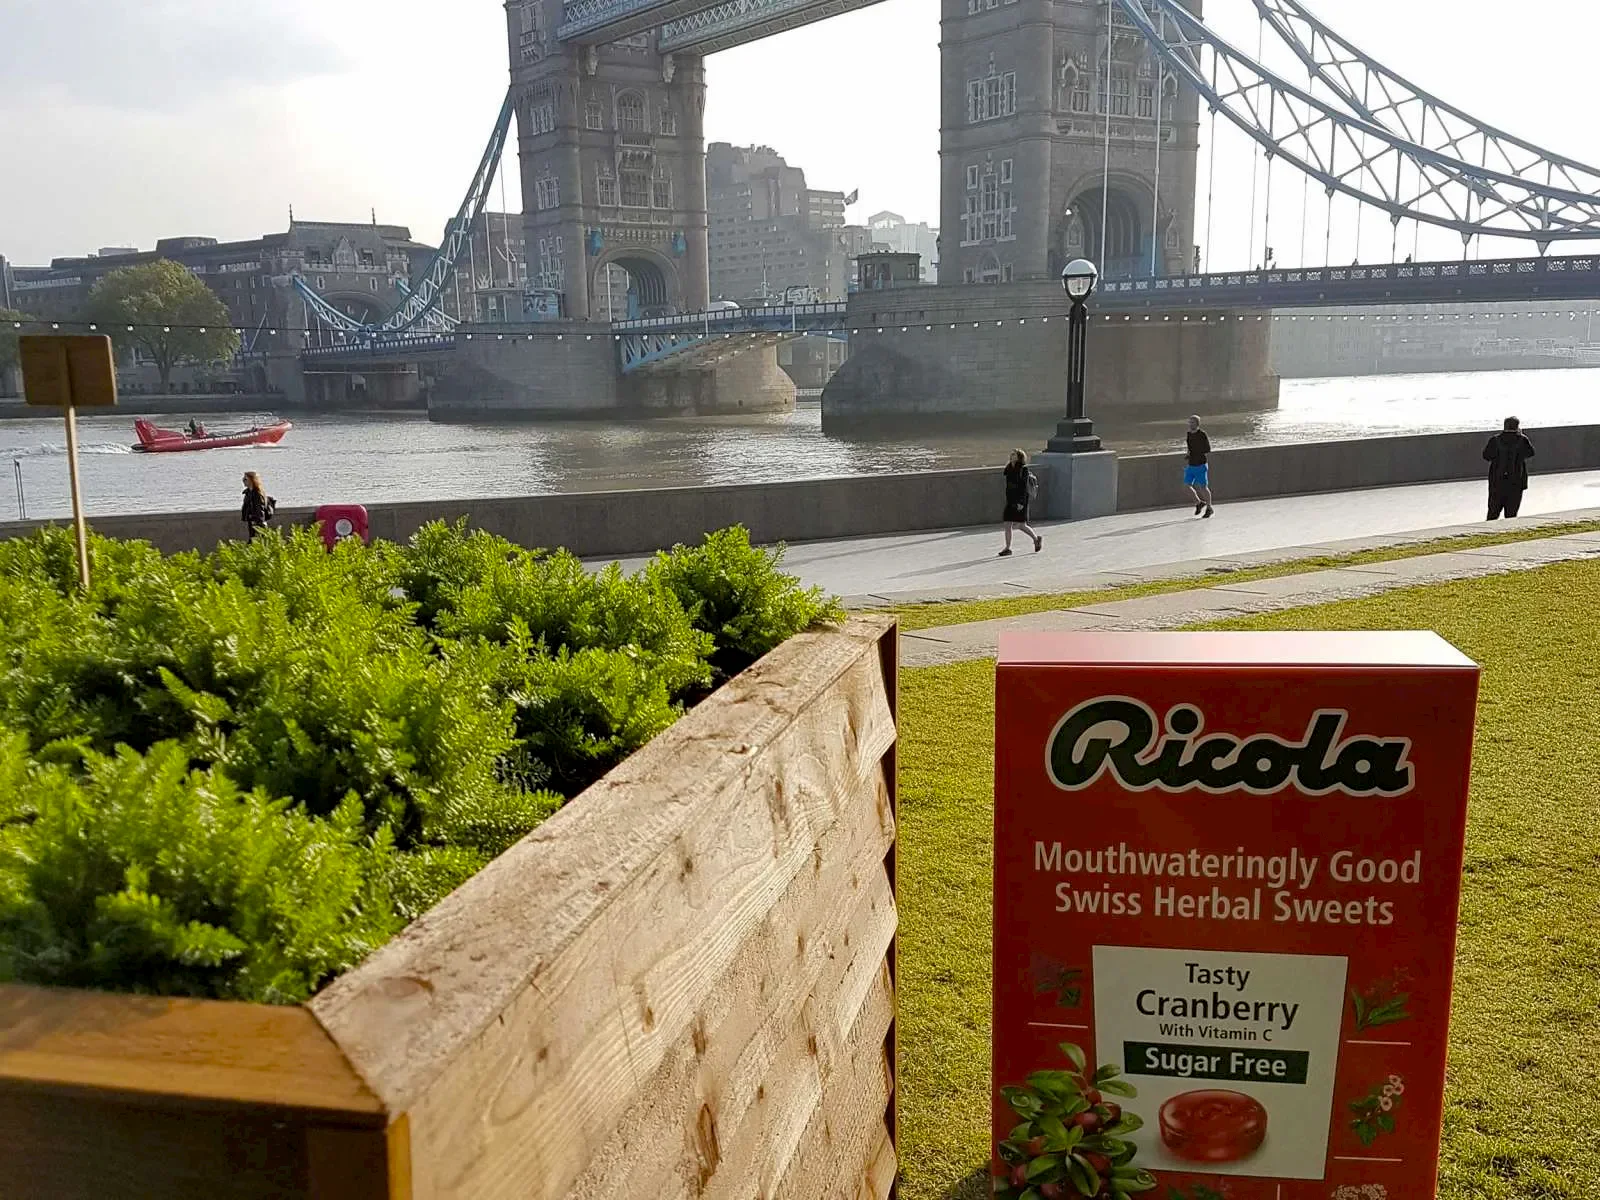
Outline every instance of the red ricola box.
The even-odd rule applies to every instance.
[[[1430,1200],[1435,1190],[1478,667],[1429,633],[1008,634],[1000,642],[996,720],[993,1054],[996,1194],[1017,1200],[1146,1195],[1161,1200]]]

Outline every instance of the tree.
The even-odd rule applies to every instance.
[[[182,266],[168,259],[115,270],[102,277],[91,293],[83,319],[104,325],[122,351],[138,350],[155,362],[163,388],[169,386],[172,367],[182,362],[207,364],[225,361],[237,352],[240,342],[226,308],[216,294]]]

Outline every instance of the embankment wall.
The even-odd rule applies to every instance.
[[[771,482],[745,485],[380,504],[369,508],[373,536],[402,541],[427,522],[469,517],[473,524],[525,545],[568,548],[585,557],[632,555],[697,540],[707,531],[743,523],[758,542],[796,542],[975,526],[998,522],[1003,504],[998,468]],[[1219,500],[1228,501],[1477,478],[1485,471],[1481,456],[1487,433],[1451,433],[1223,450],[1213,454],[1213,481]],[[91,519],[102,535],[149,540],[167,552],[210,547],[241,534],[237,512],[128,514]],[[1119,464],[1118,511],[1134,511],[1185,503],[1182,454],[1124,457]],[[1539,453],[1533,465],[1539,474],[1600,468],[1600,425],[1530,430]],[[24,535],[47,521],[0,523],[0,538]],[[280,524],[311,521],[310,509],[282,509]],[[1050,475],[1043,471],[1037,511],[1048,511]]]

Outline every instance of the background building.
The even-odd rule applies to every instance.
[[[265,391],[265,373],[252,376],[251,360],[272,352],[295,352],[320,336],[303,332],[312,324],[304,302],[288,283],[296,273],[327,300],[358,321],[381,320],[402,303],[417,273],[430,263],[435,248],[414,241],[408,229],[401,226],[291,221],[288,231],[249,241],[223,242],[206,236],[161,239],[153,251],[110,249],[81,257],[56,258],[49,267],[9,267],[9,305],[41,320],[70,321],[82,314],[95,283],[112,270],[167,259],[183,265],[221,298],[234,325],[243,331],[241,357],[231,370],[209,374],[232,374],[236,385],[251,391]],[[185,386],[193,371],[176,374],[174,386]],[[151,381],[134,372],[133,387],[146,386]]]
[[[898,213],[884,211],[869,217],[866,226],[874,245],[891,252],[919,255],[922,261],[921,276],[923,283],[938,283],[939,230],[922,223],[910,224]]]
[[[759,299],[781,299],[787,287],[808,287],[825,300],[842,300],[849,290],[852,258],[869,234],[860,227],[848,227],[844,218],[848,199],[844,193],[809,188],[803,169],[791,166],[771,147],[736,147],[724,142],[708,146],[706,165],[710,235],[710,288],[713,299],[741,302]]]
[[[533,260],[529,258],[523,215],[488,211],[483,213],[459,259],[455,282],[445,290],[441,308],[450,316],[461,321],[519,322],[524,319],[523,292],[529,287],[540,287],[539,279],[551,272],[555,253],[550,237],[540,238]],[[448,235],[448,226],[440,239]]]

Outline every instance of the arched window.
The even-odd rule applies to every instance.
[[[1133,73],[1128,66],[1114,66],[1110,72],[1109,110],[1113,116],[1130,116],[1132,111]],[[1098,77],[1098,90],[1099,112],[1106,113],[1108,100],[1106,74],[1102,65]]]
[[[672,205],[672,183],[670,173],[665,164],[658,164],[655,169],[652,184],[652,207],[659,209],[670,209]]]
[[[616,107],[617,129],[623,132],[647,132],[647,115],[645,101],[642,95],[634,92],[625,92],[617,98]]]
[[[625,168],[620,172],[621,190],[621,203],[623,207],[634,208],[648,208],[650,204],[650,178],[648,173],[643,170]]]

